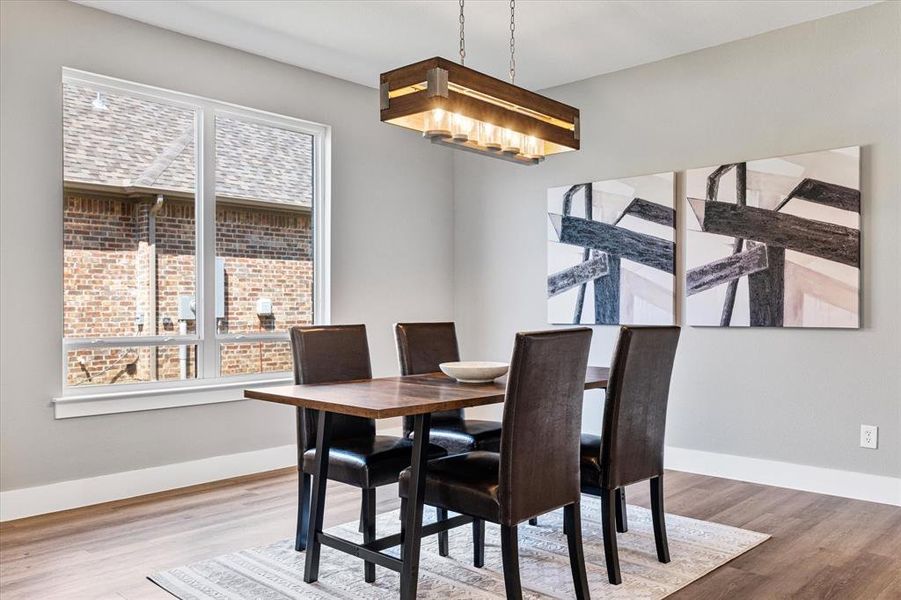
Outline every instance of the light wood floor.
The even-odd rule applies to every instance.
[[[4,599],[163,599],[171,597],[144,578],[151,572],[292,536],[294,526],[296,477],[293,470],[284,470],[6,523],[0,526],[0,596]],[[675,594],[671,599],[722,598],[901,599],[901,508],[671,471],[666,478],[666,511],[768,533],[773,538]],[[326,527],[355,519],[359,509],[359,490],[336,484],[329,488]],[[379,490],[379,512],[395,508],[398,504],[393,486]],[[628,490],[628,502],[648,507],[645,486],[637,486]]]

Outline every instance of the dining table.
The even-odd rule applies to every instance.
[[[311,584],[318,579],[321,545],[327,546],[400,573],[400,598],[404,600],[416,598],[421,538],[473,522],[471,516],[459,515],[423,526],[424,494],[428,461],[427,454],[432,413],[502,403],[505,397],[506,376],[487,383],[460,383],[440,372],[426,374],[385,377],[328,383],[251,388],[244,390],[244,398],[289,405],[318,412],[314,466],[304,576],[304,581]],[[410,486],[402,532],[361,544],[322,531],[331,439],[332,417],[337,414],[377,419],[411,416],[414,420]],[[588,366],[585,377],[585,390],[606,388],[609,374],[609,368]],[[400,558],[383,551],[400,545]],[[553,399],[549,399],[549,410],[553,410]]]

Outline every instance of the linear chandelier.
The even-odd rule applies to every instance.
[[[380,121],[419,131],[431,142],[527,165],[540,163],[546,156],[580,149],[579,110],[515,85],[515,0],[511,0],[509,83],[465,67],[464,0],[460,0],[460,64],[439,57],[431,58],[383,73],[380,77]]]

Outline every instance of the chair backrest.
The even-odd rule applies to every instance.
[[[671,377],[680,330],[678,326],[622,327],[613,357],[605,404],[601,448],[601,487],[613,489],[663,474],[663,461],[666,413]]]
[[[368,379],[372,377],[370,358],[365,325],[336,325],[332,326],[303,326],[293,327],[290,332],[293,352],[295,383],[300,384],[311,384]],[[336,414],[333,418],[333,439],[372,438],[375,434],[375,420]],[[317,417],[317,411],[304,409],[299,411],[298,433],[302,449],[307,450],[315,446]]]
[[[580,439],[584,386],[592,331],[586,328],[517,334],[508,379],[502,425],[498,497],[502,524],[511,525],[579,500],[580,494]]]
[[[412,375],[436,372],[440,370],[439,365],[444,362],[459,362],[459,352],[454,322],[437,322],[435,323],[395,323],[395,335],[401,374]],[[432,415],[432,423],[437,426],[443,423],[463,421],[463,409],[446,411],[437,412]],[[404,431],[407,435],[413,428],[413,417],[404,417]]]

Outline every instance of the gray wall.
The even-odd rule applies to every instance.
[[[378,122],[377,91],[65,2],[5,2],[0,3],[0,194],[0,333],[0,490],[11,489],[288,444],[293,441],[293,414],[290,408],[243,402],[54,421],[50,399],[61,391],[62,284],[61,67],[66,66],[333,125],[332,184],[332,321],[368,323],[375,373],[397,372],[391,325],[397,320],[448,319],[453,313],[452,161],[450,151],[425,145],[416,136]]]
[[[887,3],[549,90],[549,95],[582,109],[582,151],[549,159],[541,166],[527,168],[460,153],[455,156],[455,218],[456,318],[459,322],[464,358],[508,359],[515,330],[546,327],[545,281],[546,187],[660,172],[862,144],[863,328],[858,331],[802,330],[743,330],[684,328],[675,370],[668,427],[668,445],[883,475],[901,476],[901,288],[901,256],[899,252],[901,189],[901,3]],[[596,327],[591,362],[608,365],[617,332],[615,327]],[[880,425],[880,448],[875,451],[857,447],[860,423]],[[586,405],[585,428],[597,430],[600,423],[600,395],[590,395]]]

